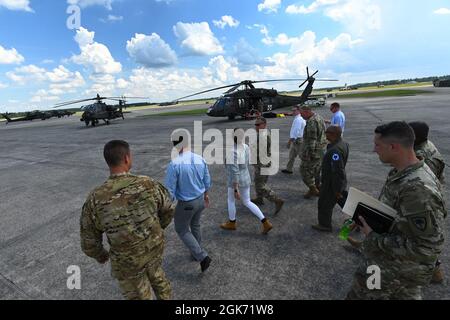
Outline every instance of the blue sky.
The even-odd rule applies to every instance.
[[[319,77],[340,79],[340,84],[450,74],[450,0],[407,1],[401,0],[226,0],[0,0],[0,111],[47,109],[58,102],[94,96],[97,92],[103,95],[149,96],[151,101],[165,101],[208,88],[237,82],[247,79],[253,80],[304,77],[306,66],[320,70]],[[80,25],[67,26],[69,7],[81,13]],[[295,84],[287,83],[275,87],[281,90],[295,90]],[[317,87],[326,86],[330,83],[318,83]]]

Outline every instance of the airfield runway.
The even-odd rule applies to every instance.
[[[209,118],[205,116],[155,117],[142,115],[158,112],[151,110],[131,113],[125,121],[117,120],[109,126],[104,125],[94,128],[87,128],[76,117],[6,125],[0,124],[0,279],[0,299],[122,299],[118,285],[110,274],[110,264],[101,266],[81,252],[79,237],[79,219],[81,207],[89,191],[107,178],[108,172],[102,156],[102,149],[107,140],[124,139],[130,142],[134,155],[134,172],[163,180],[171,149],[170,134],[176,128],[192,129],[194,120],[202,120],[204,129],[215,128],[253,127],[253,122]],[[272,204],[261,207],[275,227],[267,237],[260,234],[261,225],[247,209],[238,206],[238,231],[227,232],[220,229],[219,224],[227,220],[225,171],[223,166],[214,165],[210,166],[213,183],[211,194],[212,208],[205,211],[202,221],[204,244],[213,260],[210,269],[201,275],[199,264],[190,260],[190,255],[177,237],[172,223],[167,229],[164,268],[172,284],[175,299],[343,299],[351,284],[353,273],[361,257],[344,242],[338,239],[338,228],[346,219],[337,208],[333,219],[335,230],[332,234],[322,234],[310,229],[317,220],[317,201],[304,200],[301,195],[307,190],[301,181],[296,162],[296,172],[292,177],[279,174],[270,178],[269,183],[276,192],[286,199],[286,205],[280,214],[274,218]],[[377,196],[383,184],[389,168],[381,164],[373,150],[373,130],[381,121],[402,120],[424,120],[431,125],[431,138],[450,165],[449,121],[450,117],[450,88],[428,88],[433,94],[410,97],[359,99],[339,99],[347,116],[346,140],[350,143],[351,151],[347,171],[350,185]],[[441,259],[447,277],[443,285],[429,285],[424,291],[425,299],[450,299],[450,259],[449,218],[446,222],[447,240]],[[292,118],[269,119],[270,128],[280,128],[282,169],[287,161],[289,151],[285,149]],[[66,285],[68,275],[67,268],[73,264],[81,268],[81,290],[69,290]],[[322,108],[317,111],[327,119],[330,115],[328,108]],[[450,203],[449,194],[446,190],[446,201]],[[188,108],[206,108],[202,105]]]

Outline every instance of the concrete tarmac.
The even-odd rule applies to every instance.
[[[122,299],[117,282],[110,276],[110,264],[99,265],[81,252],[79,236],[79,219],[82,206],[89,192],[108,178],[108,171],[101,154],[105,143],[113,139],[125,139],[131,144],[134,157],[134,173],[143,174],[163,181],[171,150],[170,135],[175,128],[192,129],[194,120],[203,121],[203,129],[216,128],[222,131],[236,127],[253,128],[253,121],[230,121],[202,116],[153,117],[144,116],[158,111],[134,111],[124,120],[115,120],[109,126],[101,125],[95,128],[87,128],[76,117],[0,125],[0,299]],[[275,227],[267,236],[261,235],[261,225],[247,209],[238,205],[238,231],[227,232],[220,229],[218,225],[227,220],[225,168],[221,165],[210,165],[213,184],[211,195],[212,207],[204,212],[202,223],[204,244],[213,260],[209,270],[201,275],[199,264],[191,260],[190,255],[177,236],[172,223],[166,231],[165,271],[172,284],[175,299],[343,299],[351,285],[352,277],[361,256],[338,238],[338,231],[346,217],[336,208],[333,219],[334,233],[323,234],[310,229],[317,221],[317,200],[306,200],[301,196],[306,190],[299,174],[297,161],[294,175],[286,176],[281,173],[269,178],[269,185],[287,202],[281,213],[274,217],[272,204],[267,204],[261,208]],[[450,88],[429,88],[434,94],[411,97],[360,99],[338,99],[347,117],[346,139],[350,144],[350,156],[347,168],[349,184],[377,197],[390,169],[381,164],[373,150],[373,130],[381,121],[404,120],[408,121],[421,120],[428,122],[431,128],[430,137],[450,165],[449,121],[450,117]],[[280,170],[284,168],[288,158],[287,142],[292,118],[269,119],[270,129],[280,129]],[[450,299],[449,278],[442,285],[429,285],[424,290],[424,299]],[[81,290],[68,290],[67,283],[69,266],[79,266],[81,270]],[[447,241],[441,258],[445,274],[450,277],[449,222],[448,218],[446,222]],[[326,106],[316,110],[326,118],[331,116]],[[449,204],[449,191],[444,194]],[[206,108],[202,105],[189,108]]]

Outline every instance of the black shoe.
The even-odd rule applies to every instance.
[[[208,269],[212,260],[208,255],[200,264],[201,267],[201,271],[204,272]]]
[[[283,170],[280,172],[287,174],[293,174],[293,172],[286,169],[284,170]]]

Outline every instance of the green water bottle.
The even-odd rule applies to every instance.
[[[350,227],[353,223],[353,220],[351,219],[347,219],[349,220],[346,220],[343,226],[340,231],[339,236],[340,239],[343,240],[347,240],[350,232]]]

